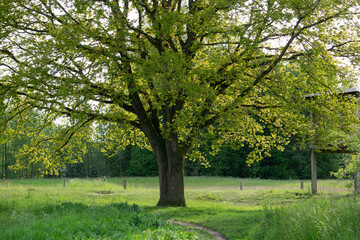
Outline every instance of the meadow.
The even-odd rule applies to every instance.
[[[203,177],[186,177],[185,182],[185,191],[188,208],[155,208],[159,194],[157,177],[128,177],[126,178],[67,179],[0,180],[0,239],[211,239],[212,237],[204,231],[193,230],[191,231],[168,220],[175,220],[196,223],[219,232],[228,239],[280,239],[313,239],[360,239],[360,207],[358,198],[353,197],[351,190],[346,187],[349,181],[343,180],[318,180],[319,194],[313,197],[310,193],[310,181],[304,181],[300,190],[300,180],[273,180]],[[125,191],[123,184],[125,179],[127,183]]]

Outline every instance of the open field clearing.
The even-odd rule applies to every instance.
[[[310,196],[310,181],[304,181],[302,190],[299,180],[271,180],[204,177],[189,177],[185,179],[185,190],[188,208],[161,208],[155,207],[159,194],[157,177],[141,178],[129,177],[127,178],[91,179],[65,179],[65,188],[63,179],[4,180],[0,180],[0,229],[7,229],[0,232],[0,239],[48,239],[52,236],[56,239],[197,239],[211,239],[203,230],[199,233],[191,233],[165,220],[168,219],[196,223],[219,232],[228,239],[265,239],[265,230],[254,232],[263,221],[268,221],[276,210],[272,206],[280,206],[281,210],[304,202],[311,208],[313,201],[321,203],[322,208],[326,209],[327,204],[322,202],[326,199],[338,199],[348,201],[344,196],[351,196],[351,189],[345,188],[349,181],[329,180],[318,180],[318,187],[320,192],[318,196]],[[277,221],[280,226],[281,219],[279,217]],[[126,180],[126,191],[124,187],[124,180]],[[282,210],[285,217],[287,210]],[[354,204],[355,210],[360,206]],[[341,206],[347,203],[336,203]],[[240,181],[242,186],[240,191]]]

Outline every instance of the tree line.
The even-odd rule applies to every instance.
[[[245,148],[237,150],[225,146],[216,156],[209,155],[207,159],[210,166],[203,166],[200,161],[196,161],[189,160],[185,161],[184,171],[186,176],[224,176],[247,178],[282,179],[310,179],[310,157],[309,150],[295,150],[289,145],[283,152],[279,151],[273,151],[271,157],[265,157],[261,162],[256,162],[249,166],[246,162],[247,155],[250,150]],[[158,172],[155,157],[151,151],[135,146],[127,146],[125,150],[110,158],[105,155],[98,149],[93,148],[85,157],[83,162],[74,164],[67,165],[64,171],[64,176],[71,177],[95,177],[108,176],[112,177],[133,176],[158,176]],[[339,154],[333,154],[323,153],[318,155],[318,178],[331,178],[331,172],[336,172],[342,164],[343,155]]]
[[[310,179],[310,155],[308,149],[294,149],[295,142],[294,142],[285,147],[284,151],[273,150],[270,157],[265,157],[261,162],[256,162],[249,166],[246,162],[247,156],[251,150],[246,147],[235,150],[229,147],[223,147],[219,153],[215,155],[206,154],[209,166],[205,166],[200,161],[196,161],[189,160],[185,161],[184,171],[186,176],[226,176],[248,178],[281,179]],[[104,152],[103,146],[90,142],[86,143],[86,151],[81,158],[81,162],[66,164],[63,168],[59,170],[59,177],[79,178],[98,177],[151,176],[158,176],[158,171],[155,158],[152,152],[135,145],[129,145],[125,149],[110,156]],[[30,178],[53,177],[53,176],[44,174],[45,170],[44,164],[40,162],[31,163],[31,159],[22,159],[22,162],[28,163],[26,167],[15,171],[10,167],[16,163],[16,154],[27,141],[19,137],[10,142],[5,142],[0,145],[0,170],[1,178]],[[343,157],[341,154],[318,154],[318,178],[327,178],[331,177],[330,172],[336,172],[341,165]]]

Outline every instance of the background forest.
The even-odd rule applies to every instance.
[[[237,150],[227,147],[223,147],[221,151],[216,155],[206,154],[210,150],[203,149],[210,167],[206,167],[199,161],[193,161],[189,160],[185,161],[185,175],[190,176],[226,176],[248,178],[248,177],[270,179],[310,179],[310,154],[308,149],[299,150],[297,140],[296,139],[286,146],[284,151],[273,150],[270,157],[265,157],[262,161],[253,163],[251,166],[247,166],[246,159],[251,149],[246,146]],[[61,177],[100,177],[105,176],[110,177],[133,176],[157,176],[158,172],[155,158],[152,152],[135,145],[129,145],[124,150],[109,152],[108,150],[104,151],[108,143],[99,141],[83,140],[84,149],[81,153],[82,162],[68,164],[59,171]],[[0,164],[1,168],[0,173],[1,178],[26,178],[43,177],[46,170],[45,164],[40,162],[34,163],[24,155],[20,154],[22,148],[28,144],[30,140],[27,136],[26,131],[16,134],[16,137],[2,142],[0,146]],[[342,162],[343,154],[318,154],[318,178],[329,178],[332,171],[337,171]],[[16,164],[17,159],[23,163],[26,167],[14,171],[11,166]],[[121,149],[121,146],[112,146],[113,149]],[[56,129],[48,129],[49,135]],[[53,177],[51,176],[45,174],[45,177]],[[36,119],[36,113],[33,118]],[[98,125],[98,129],[102,128]]]

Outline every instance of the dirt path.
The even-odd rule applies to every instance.
[[[174,220],[172,220],[173,223],[185,226],[202,230],[206,231],[210,234],[215,237],[216,240],[225,240],[227,239],[218,232],[208,228],[206,228],[200,225],[193,223],[186,222]]]

